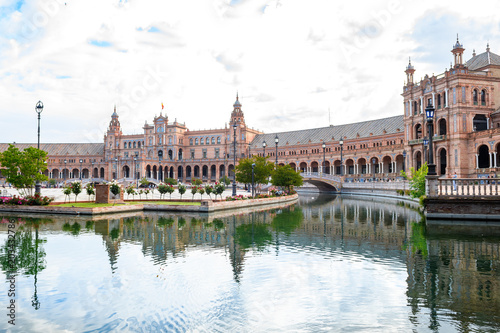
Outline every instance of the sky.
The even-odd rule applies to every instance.
[[[500,11],[500,1],[486,0],[474,7],[467,2],[445,0],[441,1],[365,0],[351,1],[307,0],[33,0],[28,1],[0,0],[0,142],[37,142],[37,117],[35,106],[40,99],[44,104],[41,120],[41,142],[102,142],[115,104],[124,134],[139,134],[145,122],[151,123],[160,112],[194,130],[225,128],[238,92],[247,125],[267,133],[322,127],[399,115],[403,113],[402,89],[406,78],[404,71],[410,57],[416,70],[415,79],[444,72],[452,60],[451,49],[458,35],[465,48],[465,59],[470,59],[474,48],[478,54],[484,52],[488,42],[493,53],[500,53],[500,23],[494,15]]]

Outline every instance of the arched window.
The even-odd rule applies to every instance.
[[[198,145],[198,138],[195,138],[195,145]]]
[[[141,149],[141,142],[140,141],[137,143],[139,149],[140,147]]]
[[[418,114],[418,106],[417,101],[414,101],[413,104],[413,114],[416,115]]]
[[[129,142],[128,147],[131,148],[132,148],[132,142]]]
[[[215,144],[215,139],[213,136],[211,139],[211,143],[214,144]]]
[[[443,103],[442,101],[443,104],[443,107],[446,106],[446,93],[443,93],[442,96]]]
[[[124,146],[125,150],[127,147],[127,143],[125,141]]]
[[[217,144],[220,144],[221,142],[221,138],[219,137],[217,137]]]
[[[193,139],[191,138],[189,139],[190,145],[193,145]]]
[[[481,92],[481,105],[485,106],[486,104],[486,90],[483,89]]]
[[[421,139],[422,137],[422,128],[421,124],[417,124],[415,127],[415,139]]]
[[[133,144],[133,148],[136,148],[136,142],[134,140]]]
[[[439,93],[437,96],[437,108],[440,109],[442,107],[441,102],[441,96]]]
[[[149,145],[152,145],[152,139],[150,136],[149,141]]]
[[[473,119],[473,130],[475,131],[479,131],[486,130],[488,122],[486,116],[481,114],[477,114]]]
[[[478,105],[478,93],[477,89],[474,89],[472,95],[473,103],[474,105]]]

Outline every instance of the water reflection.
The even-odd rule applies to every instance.
[[[79,332],[84,325],[88,331],[128,330],[139,327],[166,327],[168,331],[271,331],[365,330],[372,332],[399,331],[498,331],[500,327],[499,281],[500,255],[500,239],[496,236],[454,234],[442,227],[426,226],[419,212],[411,204],[373,197],[347,196],[301,196],[298,204],[259,211],[233,211],[215,215],[138,213],[103,217],[54,217],[45,221],[22,218],[16,250],[20,259],[15,271],[35,280],[32,309],[55,309],[38,317]],[[74,292],[74,285],[66,291],[63,285],[76,276],[58,275],[57,270],[79,272],[77,283],[87,286]],[[78,249],[80,243],[88,244],[67,258],[57,245],[62,242],[69,249]],[[7,240],[3,237],[2,270],[7,274],[6,252]],[[85,324],[70,312],[75,305],[86,319]],[[67,298],[50,298],[53,292],[65,294]],[[7,303],[6,293],[0,294],[0,303]],[[44,285],[40,296],[37,291],[37,282]],[[0,231],[6,236],[6,224],[0,224]],[[101,254],[107,262],[102,265]],[[26,318],[34,314],[27,311]]]

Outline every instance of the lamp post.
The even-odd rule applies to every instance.
[[[136,188],[138,188],[138,184],[137,169],[137,156],[138,155],[134,156],[134,178],[136,178]]]
[[[115,179],[118,179],[118,159],[119,158],[115,157]]]
[[[432,176],[436,175],[436,170],[434,162],[433,151],[433,144],[432,146],[433,140],[432,141],[433,133],[433,122],[434,114],[435,110],[432,104],[433,103],[429,103],[425,110],[426,112],[426,116],[428,125],[429,141],[429,154],[428,171],[428,175]]]
[[[40,118],[41,112],[42,112],[44,107],[42,102],[40,101],[39,100],[35,107],[35,111],[37,112],[38,118],[38,143],[37,148],[40,149]],[[35,193],[36,193],[40,194],[41,190],[41,185],[39,180],[37,179],[35,186]],[[38,169],[38,164],[37,167]]]
[[[254,179],[254,173],[255,163],[252,163],[252,198],[254,198],[255,194]]]
[[[326,173],[326,157],[325,153],[326,149],[326,145],[324,141],[323,141],[322,145],[323,151],[323,168],[322,172],[325,173]]]
[[[92,178],[91,176],[92,179],[96,177],[93,176],[95,175],[94,170],[94,163],[96,163],[92,160],[91,162],[92,166]]]
[[[64,185],[66,185],[66,173],[67,169],[66,167],[67,161],[65,158],[64,162],[65,168],[64,166],[63,175],[64,181]]]
[[[263,141],[262,145],[263,149],[263,156],[266,157],[265,150],[267,145],[266,141]]]
[[[424,148],[423,146],[424,153],[423,159],[424,157],[424,163],[428,161],[428,153],[427,149],[429,142],[429,141],[426,136],[425,138],[424,136],[423,143]]]
[[[232,194],[234,196],[236,196],[236,181],[235,177],[236,159],[236,132],[237,126],[235,122],[233,125],[233,168],[233,175]]]
[[[340,148],[341,152],[340,161],[340,175],[342,178],[343,174],[343,146],[344,142],[342,137],[339,141]]]
[[[275,137],[276,153],[276,163],[275,167],[277,168],[278,164],[278,147],[279,139],[277,135],[277,133]]]
[[[80,176],[79,178],[81,183],[82,179],[82,167],[83,159],[81,159],[79,160],[80,164],[80,170],[79,174],[80,172]]]
[[[374,158],[372,158],[372,167],[373,177],[373,181],[375,181],[375,165],[376,159]]]
[[[404,173],[405,172],[406,158],[406,156],[407,154],[405,149],[403,152],[403,165],[402,169]]]

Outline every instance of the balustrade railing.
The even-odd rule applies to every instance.
[[[341,181],[341,178],[338,176],[326,173],[312,172],[301,172],[301,175],[304,177],[309,177],[324,178],[339,182]]]
[[[445,179],[438,179],[438,194],[446,196],[458,196],[462,197],[481,196],[499,196],[500,178],[459,178],[451,179],[447,178]]]

